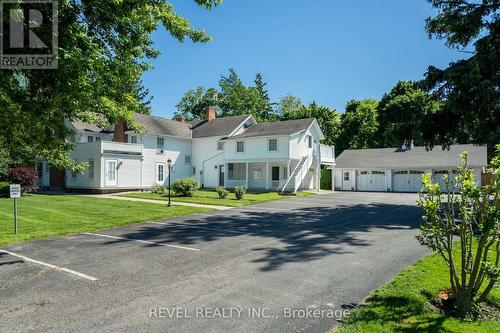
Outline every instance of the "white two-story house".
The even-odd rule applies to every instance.
[[[89,166],[85,173],[78,173],[53,169],[44,162],[39,162],[36,167],[41,177],[41,186],[47,188],[62,188],[75,191],[109,192],[148,189],[155,183],[167,184],[169,173],[167,161],[171,160],[170,181],[185,177],[195,177],[205,188],[244,186],[249,189],[260,190],[274,190],[284,192],[295,192],[302,189],[319,189],[321,165],[332,169],[335,164],[333,147],[320,144],[323,134],[315,118],[258,124],[251,115],[216,118],[214,106],[206,109],[206,119],[192,124],[143,114],[134,114],[134,119],[141,127],[141,131],[134,131],[128,124],[120,123],[108,128],[102,128],[81,122],[68,122],[67,126],[75,132],[71,139],[76,144],[71,156],[78,162],[87,162]]]

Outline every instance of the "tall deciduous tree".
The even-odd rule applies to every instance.
[[[399,81],[390,92],[385,94],[381,100],[379,106],[379,132],[383,140],[382,144],[391,147],[396,147],[403,144],[409,147],[412,143],[416,145],[421,145],[425,143],[422,135],[423,129],[428,123],[431,116],[439,110],[440,106],[439,101],[422,89],[416,82],[406,81]]]
[[[431,5],[438,10],[438,15],[427,19],[426,29],[430,36],[445,40],[448,47],[455,48],[473,47],[472,55],[467,59],[454,62],[444,69],[439,69],[433,66],[429,66],[424,83],[429,90],[444,101],[443,108],[435,114],[424,135],[426,140],[431,144],[437,144],[448,145],[457,141],[462,142],[488,143],[490,156],[492,156],[494,144],[500,142],[500,24],[499,17],[500,1],[496,0],[475,1],[471,0],[452,1],[446,0],[428,0]]]
[[[277,116],[282,119],[292,119],[295,117],[294,114],[298,113],[304,105],[301,99],[297,97],[290,94],[288,94],[281,98],[277,104]]]
[[[177,117],[182,117],[187,120],[200,120],[205,118],[205,111],[206,107],[211,106],[216,106],[218,93],[215,88],[210,88],[206,89],[200,86],[194,90],[192,89],[188,90],[176,106],[177,110],[173,115]]]
[[[324,141],[322,142],[329,145],[333,145],[336,140],[340,130],[340,116],[338,112],[331,108],[319,105],[315,102],[311,102],[308,106],[303,106],[296,112],[290,112],[285,114],[287,115],[281,119],[284,120],[298,119],[309,118],[316,118],[321,129],[325,137]]]
[[[195,42],[206,42],[211,39],[206,33],[191,26],[190,21],[175,13],[173,5],[165,0],[103,1],[79,0],[60,0],[58,4],[59,20],[58,25],[59,65],[57,70],[2,69],[0,77],[0,150],[4,150],[14,163],[26,163],[35,159],[47,160],[55,167],[79,169],[69,154],[73,144],[61,139],[68,134],[63,124],[65,119],[97,122],[104,118],[110,124],[122,118],[132,121],[132,112],[140,110],[144,105],[141,100],[140,79],[143,72],[152,66],[150,61],[159,54],[153,46],[152,33],[161,25],[176,39],[182,42],[187,38]],[[195,0],[197,4],[208,9],[220,4],[222,0]],[[50,35],[50,28],[38,33]],[[10,11],[4,10],[4,16]]]
[[[340,132],[335,144],[336,152],[338,155],[345,149],[358,149],[373,148],[377,147],[379,143],[378,134],[379,127],[378,120],[378,112],[377,110],[379,102],[373,99],[364,99],[360,100],[352,100],[347,103],[345,112],[341,117],[341,127]]]

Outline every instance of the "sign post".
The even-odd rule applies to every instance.
[[[10,187],[10,198],[13,198],[14,202],[14,233],[17,234],[17,198],[20,198],[21,196],[21,185],[19,184],[11,184]]]

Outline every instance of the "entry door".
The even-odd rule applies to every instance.
[[[224,186],[224,181],[225,167],[224,165],[220,165],[219,168],[219,186]]]
[[[117,184],[117,161],[115,160],[107,160],[106,163],[106,186],[116,186]]]
[[[275,166],[273,166],[272,169],[272,181],[279,181],[279,167]]]

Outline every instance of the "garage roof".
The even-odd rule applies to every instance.
[[[480,167],[487,165],[487,152],[486,145],[479,146],[477,145],[465,144],[463,145],[452,145],[449,150],[442,150],[441,147],[436,147],[432,150],[428,151],[423,147],[415,147],[412,149],[397,149],[391,148],[369,149],[353,149],[345,150],[336,158],[336,167],[357,169],[362,168],[384,168],[391,169],[420,168],[453,167],[461,164],[460,155],[463,151],[467,151],[469,155],[469,166]]]

